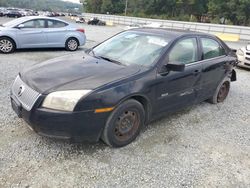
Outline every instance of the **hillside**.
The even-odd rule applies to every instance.
[[[82,8],[80,4],[73,3],[59,0],[0,0],[0,7],[13,7],[24,8],[28,8],[36,10],[40,10],[57,11],[68,11],[66,10],[72,11],[76,8]]]

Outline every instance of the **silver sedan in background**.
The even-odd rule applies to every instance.
[[[30,48],[66,48],[66,50],[73,51],[77,50],[79,46],[84,45],[86,41],[85,30],[78,26],[73,23],[66,22],[59,19],[46,17],[30,16],[32,17],[24,17],[10,21],[0,26],[0,52],[5,53],[12,53],[15,49]]]

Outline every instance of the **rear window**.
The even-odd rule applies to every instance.
[[[48,28],[59,28],[67,26],[67,24],[63,22],[55,20],[48,20]]]
[[[225,50],[216,40],[208,38],[201,38],[201,42],[203,51],[203,59],[209,59],[225,55],[226,54]]]

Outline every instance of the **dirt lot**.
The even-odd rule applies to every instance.
[[[242,69],[237,69],[238,81],[232,84],[230,95],[223,104],[213,105],[205,102],[168,116],[149,125],[136,141],[128,146],[120,149],[112,149],[102,143],[92,144],[74,144],[64,141],[40,137],[29,129],[24,121],[16,116],[10,107],[9,92],[12,83],[18,72],[24,68],[51,58],[70,54],[62,49],[52,49],[48,50],[20,50],[13,54],[7,55],[0,54],[0,109],[1,113],[0,118],[0,187],[111,187],[224,187],[250,187],[250,71]],[[121,31],[122,27],[100,27],[82,25],[87,30],[88,44],[72,55],[81,55],[84,49],[92,46],[117,32]],[[0,24],[7,20],[0,18]]]

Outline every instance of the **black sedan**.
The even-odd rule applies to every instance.
[[[19,18],[23,16],[19,11],[8,11],[10,12],[6,13],[6,16],[12,18]]]
[[[59,58],[35,65],[19,73],[11,89],[11,103],[14,111],[28,123],[31,129],[41,135],[58,138],[73,139],[77,141],[97,141],[101,139],[110,146],[121,147],[131,143],[137,136],[142,128],[153,120],[165,114],[179,110],[186,106],[196,104],[206,100],[215,103],[224,102],[229,92],[231,81],[236,81],[236,73],[233,68],[236,63],[236,56],[227,46],[224,42],[211,35],[188,31],[140,28],[123,32],[101,43],[81,56],[72,55]]]
[[[86,23],[89,25],[96,25],[105,26],[106,24],[106,22],[102,21],[97,18],[94,18],[90,20]]]

